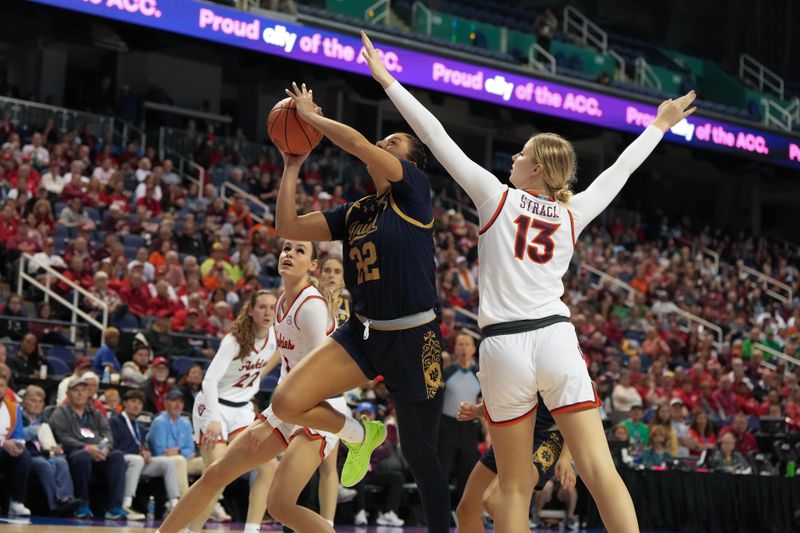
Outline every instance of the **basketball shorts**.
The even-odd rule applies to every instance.
[[[246,406],[236,407],[219,404],[222,432],[220,442],[228,442],[237,434],[245,429],[255,420],[256,414],[255,409],[249,401]],[[192,419],[194,431],[194,440],[198,445],[205,442],[203,434],[210,420],[208,411],[206,407],[203,392],[199,392],[195,399],[192,415]]]
[[[381,374],[391,396],[400,401],[411,403],[434,398],[444,386],[442,367],[442,349],[441,334],[438,318],[425,324],[407,329],[388,331],[371,328],[368,339],[363,340],[365,326],[354,316],[332,333],[331,337],[342,346],[371,381]]]
[[[288,447],[290,441],[298,435],[303,434],[311,440],[319,442],[319,451],[321,460],[324,460],[331,452],[339,440],[337,436],[331,433],[317,430],[285,422],[276,416],[273,412],[270,405],[261,415],[273,428],[273,430],[285,447]],[[338,397],[326,400],[332,407],[346,416],[350,414],[350,410],[343,396]]]
[[[540,490],[548,480],[554,476],[555,470],[555,465],[559,458],[563,447],[563,437],[559,431],[554,431],[547,429],[535,430],[532,452],[532,459],[533,465],[538,472],[539,478],[535,489]],[[493,447],[490,447],[480,458],[481,463],[496,474],[497,472],[497,466]]]
[[[538,392],[553,415],[565,412],[599,406],[600,402],[590,378],[578,342],[574,327],[569,322],[560,322],[540,329],[485,338],[480,345],[480,366],[479,377],[488,421],[492,424],[505,424],[517,422],[533,414],[538,402]]]

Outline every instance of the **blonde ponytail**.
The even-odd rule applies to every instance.
[[[550,194],[560,203],[568,203],[573,193],[571,187],[576,180],[577,158],[572,144],[561,136],[553,133],[541,133],[530,138],[533,142],[531,155],[533,159],[544,167],[542,178]]]

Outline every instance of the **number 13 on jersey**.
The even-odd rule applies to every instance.
[[[374,281],[380,279],[380,271],[378,267],[374,265],[377,260],[377,251],[374,242],[366,242],[359,248],[354,246],[350,249],[349,256],[350,260],[355,262],[358,273],[357,282],[359,285],[365,282]]]
[[[559,228],[561,224],[551,224],[538,219],[534,219],[525,215],[519,215],[514,222],[517,226],[517,230],[514,245],[514,254],[517,259],[524,260],[526,250],[529,258],[536,263],[541,264],[549,262],[552,258],[554,253],[555,243],[552,236]],[[526,246],[527,242],[527,238],[530,228],[537,232],[531,241],[531,244]]]

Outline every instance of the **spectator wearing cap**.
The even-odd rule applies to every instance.
[[[132,355],[131,360],[127,361],[122,365],[121,376],[121,383],[126,386],[139,387],[149,380],[151,376],[151,368],[150,363],[152,352],[150,347],[142,333],[138,333],[134,339],[132,345]]]
[[[65,376],[60,382],[57,390],[56,403],[60,404],[66,401],[68,387],[72,378],[81,376],[92,369],[92,359],[88,357],[79,357],[76,361],[75,367],[72,374]]]
[[[89,485],[92,474],[102,473],[107,479],[110,493],[109,506],[104,518],[111,520],[124,519],[126,515],[122,507],[124,485],[125,463],[123,454],[113,448],[113,436],[106,417],[89,405],[89,388],[83,376],[72,379],[69,384],[66,404],[58,406],[51,416],[49,422],[57,441],[60,442],[68,459],[77,497],[83,502],[76,512],[76,516],[82,518],[91,518],[93,514],[89,507]]]
[[[196,454],[191,423],[186,418],[182,417],[185,405],[182,393],[179,389],[175,388],[168,393],[165,400],[165,411],[158,415],[152,423],[146,439],[148,447],[154,457],[173,457],[178,469],[178,477],[179,483],[187,483],[182,489],[181,494],[185,493],[188,488],[188,476],[202,471],[202,459]]]
[[[104,342],[95,354],[92,367],[94,372],[98,375],[103,375],[106,368],[112,373],[119,373],[121,370],[121,364],[115,352],[118,347],[120,332],[116,327],[110,327],[105,330],[104,338]]]
[[[47,364],[43,354],[42,354],[38,339],[33,333],[26,333],[23,337],[18,352],[7,359],[7,364],[11,369],[14,376],[25,377],[31,377],[37,380],[40,376],[40,369],[43,364]]]
[[[367,525],[367,517],[365,501],[366,486],[381,486],[385,492],[384,500],[380,506],[381,511],[376,521],[378,525],[401,527],[405,523],[397,515],[401,501],[402,491],[404,481],[403,468],[403,462],[397,449],[397,442],[398,438],[396,425],[388,419],[384,419],[387,430],[387,439],[372,453],[369,470],[363,480],[356,487],[356,508],[355,525],[360,526]],[[374,404],[370,402],[361,402],[356,409],[356,414],[359,418],[364,417],[370,420],[376,420],[376,409]]]
[[[630,418],[622,421],[621,424],[627,428],[630,443],[632,451],[638,451],[649,445],[650,436],[649,427],[643,422],[644,414],[642,403],[632,405],[629,411]]]
[[[758,451],[758,444],[754,435],[750,432],[748,426],[749,418],[744,412],[739,412],[735,414],[730,425],[724,427],[719,431],[718,440],[721,441],[723,436],[730,433],[736,438],[736,449],[746,456],[753,451]]]
[[[461,422],[457,419],[459,406],[463,403],[477,404],[480,393],[480,383],[477,377],[478,368],[475,360],[476,346],[473,337],[465,333],[460,333],[456,339],[454,354],[455,363],[444,369],[445,388],[438,446],[439,458],[445,476],[456,478],[456,500],[460,499],[470,473],[479,456],[477,446],[482,439],[480,421]]]
[[[26,389],[23,402],[23,418],[24,434],[27,448],[32,458],[31,468],[36,474],[44,490],[50,511],[57,516],[70,515],[81,503],[74,498],[74,490],[68,462],[64,456],[64,452],[60,445],[56,442],[48,425],[43,429],[44,421],[43,417],[46,395],[43,389],[35,385],[29,385]],[[42,438],[38,437],[41,432]]]
[[[168,360],[162,356],[158,356],[152,362],[150,379],[144,382],[140,387],[145,396],[145,410],[155,413],[160,413],[165,410],[166,406],[165,401],[167,395],[173,386],[168,380],[170,371]]]
[[[142,412],[145,398],[143,393],[138,390],[131,390],[126,393],[123,412],[112,417],[109,422],[117,449],[123,452],[126,464],[125,487],[123,502],[123,507],[128,515],[129,519],[143,519],[144,515],[131,509],[132,502],[141,476],[163,478],[168,500],[167,510],[174,506],[181,494],[175,462],[165,456],[153,457],[146,445],[146,434],[137,419]]]
[[[30,516],[31,512],[24,504],[27,485],[32,459],[25,446],[22,409],[16,399],[7,396],[8,380],[0,375],[0,471],[4,472],[11,484],[9,508],[8,512],[9,516]]]
[[[221,278],[223,274],[229,276],[232,266],[225,258],[226,254],[224,245],[220,242],[214,242],[211,247],[211,256],[204,261],[200,266],[200,272],[202,277],[205,278],[211,275],[216,275]],[[218,264],[222,266],[222,271],[220,272],[217,266]]]
[[[671,424],[678,440],[678,447],[676,457],[683,458],[690,456],[689,452],[694,443],[689,431],[689,427],[686,421],[685,405],[680,398],[674,398],[670,401],[671,417]]]

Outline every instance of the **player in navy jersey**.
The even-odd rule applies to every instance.
[[[352,315],[329,339],[299,364],[276,390],[271,407],[281,419],[335,433],[348,445],[348,458],[342,471],[342,485],[353,486],[365,476],[372,451],[385,440],[385,430],[379,422],[361,422],[331,409],[325,399],[357,387],[381,374],[389,390],[396,410],[403,453],[418,484],[429,531],[440,532],[449,531],[449,488],[437,457],[437,441],[443,396],[441,334],[435,308],[437,300],[434,269],[433,222],[429,180],[423,172],[426,161],[425,152],[419,140],[407,133],[395,133],[374,144],[350,127],[324,117],[314,103],[311,91],[293,84],[293,91],[286,91],[294,100],[300,117],[327,136],[332,142],[365,163],[378,192],[329,211],[297,215],[295,197],[300,166],[307,156],[284,155],[285,166],[277,201],[276,230],[284,238],[322,241],[343,240],[344,279],[352,300]]]

